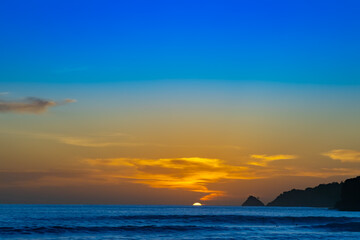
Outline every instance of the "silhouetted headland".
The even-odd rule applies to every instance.
[[[249,196],[246,201],[241,205],[244,206],[265,206],[264,203],[263,203],[259,200],[260,199],[253,196]]]
[[[323,207],[334,208],[335,204],[340,200],[342,183],[338,183],[334,182],[334,183],[325,184],[321,184],[313,188],[307,188],[304,190],[293,189],[290,191],[284,192],[278,196],[275,200],[267,204],[267,206],[272,206],[295,207]]]
[[[343,184],[341,192],[341,199],[340,201],[336,203],[335,208],[342,211],[360,211],[360,176],[351,179],[347,179]]]

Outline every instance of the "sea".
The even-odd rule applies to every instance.
[[[24,240],[33,239],[85,240],[124,239],[135,240],[144,239],[148,240],[157,239],[211,239],[215,240],[228,239],[270,239],[275,240],[288,239],[360,239],[360,212],[344,212],[322,208],[257,207],[201,206],[148,206],[104,205],[0,205],[0,239]]]

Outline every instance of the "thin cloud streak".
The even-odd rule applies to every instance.
[[[10,113],[8,112],[17,113],[25,113],[40,114],[47,111],[49,108],[63,105],[76,102],[76,100],[72,99],[66,99],[62,101],[57,101],[47,100],[39,98],[33,97],[29,97],[22,100],[16,101],[10,101],[0,100],[0,113]]]
[[[16,170],[0,170],[0,187],[12,187],[19,186],[23,187],[46,186],[64,186],[78,184],[86,184],[90,183],[94,184],[100,181],[96,180],[93,180],[92,177],[97,172],[93,171],[80,169],[78,170],[62,169],[64,170]]]
[[[75,136],[71,135],[69,136],[57,134],[53,134],[28,132],[21,132],[14,130],[1,130],[1,132],[8,134],[14,134],[28,136],[37,138],[42,139],[47,139],[68,145],[80,147],[96,148],[115,147],[126,147],[130,148],[139,147],[149,147],[166,148],[170,147],[177,148],[214,148],[221,149],[242,150],[243,148],[233,145],[181,145],[177,144],[173,145],[153,142],[145,142],[137,141],[137,138],[135,136],[125,133],[118,132],[110,133],[102,133],[90,134],[83,136]]]
[[[28,132],[22,132],[14,130],[8,130],[6,131],[2,130],[0,132],[8,134],[13,134],[35,138],[40,139],[45,139],[55,141],[64,144],[73,146],[84,147],[98,148],[105,147],[110,147],[117,146],[128,147],[147,146],[147,143],[140,143],[136,142],[124,141],[124,139],[133,139],[134,137],[128,134],[124,133],[114,132],[116,133],[107,133],[91,135],[81,136],[69,136],[57,134],[53,134]],[[151,145],[155,146],[156,144]]]
[[[73,136],[68,136],[46,135],[39,135],[39,136],[55,140],[64,144],[81,147],[101,148],[106,147],[130,147],[128,148],[137,147],[150,147],[165,148],[169,147],[180,148],[212,148],[229,149],[238,150],[242,149],[241,147],[228,145],[222,145],[218,146],[214,145],[173,145],[158,143],[140,142],[134,141],[135,138],[129,135],[123,134],[117,135],[104,135],[96,137],[92,136],[81,137]],[[125,138],[128,140],[134,139],[132,141],[128,141],[113,139],[118,137],[119,138]]]
[[[261,166],[267,166],[269,162],[281,160],[290,160],[298,158],[298,156],[294,155],[279,154],[277,155],[268,155],[262,154],[260,155],[254,154],[249,156],[253,159],[255,159],[255,161],[251,161],[247,163],[250,165]]]

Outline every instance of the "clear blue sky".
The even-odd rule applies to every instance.
[[[258,81],[333,84],[358,84],[360,75],[359,65],[360,61],[360,30],[360,1],[249,1],[156,1],[58,1],[32,0],[26,1],[10,0],[0,2],[0,28],[1,32],[0,45],[0,82],[59,83],[113,82],[138,80],[195,79],[205,80]]]

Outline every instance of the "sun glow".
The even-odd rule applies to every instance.
[[[202,206],[202,204],[198,202],[196,202],[192,205],[195,206]]]

